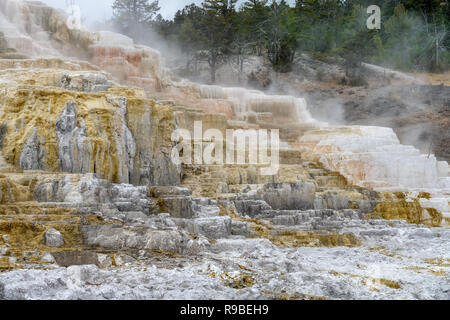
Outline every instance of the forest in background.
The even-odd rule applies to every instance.
[[[140,43],[146,43],[146,30],[153,30],[166,41],[177,44],[185,55],[188,62],[195,59],[207,62],[211,73],[211,82],[215,82],[217,69],[233,57],[242,63],[247,55],[265,56],[277,72],[290,72],[296,53],[307,53],[318,59],[341,58],[349,76],[355,78],[359,77],[359,70],[362,62],[371,63],[394,69],[411,72],[443,72],[450,69],[450,37],[448,31],[450,27],[450,0],[297,0],[293,3],[288,3],[284,0],[248,0],[239,5],[236,0],[204,0],[201,5],[190,4],[178,11],[172,20],[165,20],[159,13],[161,2],[149,0],[116,0],[113,5],[114,14],[113,23],[119,31],[133,38]],[[381,9],[381,29],[368,29],[366,23],[369,16],[366,9],[371,5],[378,5]]]

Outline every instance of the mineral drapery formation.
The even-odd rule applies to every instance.
[[[449,200],[450,184],[448,163],[437,161],[433,155],[422,155],[413,146],[403,146],[390,128],[353,126],[332,126],[312,118],[304,99],[288,96],[276,96],[246,89],[201,85],[173,78],[158,51],[134,44],[133,39],[109,32],[92,33],[67,29],[63,14],[38,2],[5,0],[0,3],[0,76],[0,299],[90,298],[111,299],[192,299],[227,298],[232,299],[399,298],[448,299],[450,220]],[[280,129],[280,168],[274,176],[261,175],[259,164],[176,164],[171,161],[172,133],[180,128],[192,131],[194,122],[202,122],[202,130],[217,129],[226,137],[226,129]]]

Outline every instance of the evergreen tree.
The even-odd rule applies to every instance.
[[[220,65],[224,64],[227,59],[227,55],[231,53],[230,47],[233,41],[234,21],[236,11],[235,10],[235,5],[238,0],[205,0],[202,4],[203,9],[205,10],[204,27],[205,49],[205,53],[204,58],[209,64],[211,76],[211,82],[215,84],[216,78],[216,72]]]
[[[149,0],[115,0],[112,7],[114,16],[114,21],[121,31],[125,34],[131,36],[136,37],[138,33],[150,25],[157,13],[160,9],[158,0],[151,1]]]
[[[349,80],[351,85],[362,85],[366,84],[362,67],[362,63],[368,60],[375,50],[377,43],[374,39],[378,39],[376,30],[369,30],[366,26],[366,8],[360,5],[355,5],[353,8],[352,14],[349,18],[348,23],[344,29],[346,32],[347,39],[340,50],[342,56],[345,60],[346,75]],[[380,44],[378,41],[378,47]]]
[[[441,71],[450,69],[450,32],[450,0],[295,0],[295,6],[285,0],[244,0],[240,9],[236,11],[236,0],[205,0],[201,6],[190,5],[179,11],[171,22],[157,17],[157,31],[167,39],[175,39],[189,57],[198,56],[208,62],[211,72],[211,82],[215,82],[217,69],[228,59],[232,58],[232,68],[236,65],[240,74],[243,70],[243,61],[248,54],[266,55],[276,70],[281,72],[290,71],[296,52],[308,53],[316,58],[339,57],[344,58],[349,77],[358,79],[362,62],[372,62],[383,66],[410,71],[416,70]],[[366,23],[368,16],[367,9],[368,5],[378,5],[381,9],[382,18],[381,30],[367,30]],[[138,19],[132,21],[144,21],[149,19]],[[132,0],[121,0],[128,3]]]
[[[192,4],[177,12],[174,19],[174,25],[178,28],[176,36],[183,52],[186,54],[186,71],[189,73],[191,61],[194,60],[194,75],[197,75],[197,67],[198,59],[196,53],[197,50],[204,49],[204,45],[207,40],[203,32],[204,28],[205,11],[200,7],[199,7],[194,4]]]
[[[267,19],[269,10],[267,6],[268,0],[247,0],[243,5],[241,9],[241,14],[240,37],[246,41],[249,45],[254,48],[254,52],[259,56],[263,55],[264,40],[264,36],[262,28],[264,23]]]
[[[266,39],[267,50],[268,58],[276,70],[282,72],[290,71],[297,47],[296,28],[297,30],[297,21],[291,9],[284,0],[279,3],[275,0],[274,0],[270,7],[271,9],[268,18],[264,23],[263,31]]]

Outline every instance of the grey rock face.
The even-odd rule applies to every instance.
[[[59,82],[59,86],[64,89],[69,90],[85,92],[92,92],[105,91],[115,84],[110,82],[105,75],[98,73],[63,74]]]
[[[67,279],[66,284],[69,289],[73,289],[80,288],[87,285],[98,285],[103,282],[103,278],[100,271],[97,266],[93,265],[81,265],[79,266],[71,266],[67,268]]]
[[[125,229],[120,227],[108,226],[82,226],[81,230],[84,242],[89,246],[100,247],[113,250],[141,249],[156,250],[160,250],[182,254],[188,254],[197,253],[200,249],[197,242],[191,239],[183,232],[175,230],[153,230],[145,228],[129,228]]]
[[[253,235],[253,231],[252,231],[250,226],[249,223],[245,222],[236,221],[232,221],[231,226],[231,233],[232,235],[245,236],[249,236]]]
[[[171,152],[174,144],[171,140],[171,135],[175,128],[172,111],[162,108],[162,111],[156,111],[161,106],[156,106],[149,103],[142,106],[141,112],[131,112],[127,113],[127,124],[135,140],[136,148],[136,154],[134,158],[134,163],[133,170],[130,174],[130,183],[136,185],[159,186],[172,186],[181,184],[182,174],[182,166],[174,164],[171,159]]]
[[[209,199],[210,198],[195,198],[192,207],[193,211],[194,209],[195,215],[196,217],[201,218],[216,217],[220,215],[220,209],[219,209],[217,201]]]
[[[107,96],[107,100],[111,103],[119,108],[122,120],[122,131],[120,135],[122,142],[117,144],[118,149],[117,151],[121,164],[121,181],[125,183],[130,183],[132,174],[134,170],[134,159],[136,155],[136,144],[134,140],[133,136],[127,125],[127,99],[122,97],[117,97]],[[115,139],[120,139],[117,135]]]
[[[234,204],[238,212],[251,217],[254,217],[261,214],[263,211],[272,210],[272,207],[266,202],[262,200],[236,200],[235,199]]]
[[[57,248],[62,247],[65,243],[63,238],[60,232],[53,228],[50,228],[44,235],[44,239],[45,245],[50,247]]]
[[[7,133],[7,127],[6,123],[2,123],[0,126],[0,150],[3,149],[3,145],[4,139]]]
[[[107,254],[98,254],[97,256],[98,262],[98,266],[101,268],[108,268],[112,266],[112,258]]]
[[[27,170],[43,170],[44,166],[42,161],[44,157],[43,151],[41,147],[41,143],[40,138],[37,134],[37,128],[35,128],[32,133],[28,138],[26,142],[23,147],[22,152],[19,159],[19,165],[22,169]]]
[[[375,208],[379,202],[378,201],[368,200],[359,200],[358,203],[359,210],[362,212],[367,213],[373,212]]]
[[[194,212],[192,208],[192,200],[191,193],[188,189],[177,187],[152,187],[150,190],[151,196],[157,198],[161,200],[164,212],[170,213],[171,216],[177,218],[191,218],[194,216]]]
[[[262,200],[266,201],[273,209],[290,210],[305,210],[314,208],[315,186],[313,183],[303,182],[297,183],[266,184],[262,189],[258,190],[258,196]]]
[[[171,213],[171,216],[177,218],[185,218],[189,219],[194,217],[194,212],[192,209],[192,198],[181,197],[167,197],[162,200],[164,204],[164,208],[167,212]]]
[[[52,255],[51,253],[46,253],[41,257],[41,261],[48,263],[55,263],[56,261]]]
[[[232,233],[232,221],[230,217],[222,217],[219,216],[215,217],[200,218],[190,219],[173,219],[174,223],[180,228],[187,231],[189,234],[206,236],[207,238],[211,239],[228,238]]]
[[[135,178],[131,180],[133,184],[155,186],[172,186],[181,184],[182,174],[182,167],[174,164],[171,159],[168,152],[167,155],[158,156],[150,155],[148,151],[144,153],[142,151],[137,154],[137,161],[139,161],[140,165],[139,171]]]
[[[232,226],[230,217],[212,217],[208,218],[203,218],[195,219],[195,223],[200,227],[200,233],[212,239],[227,238],[231,233]]]
[[[319,196],[315,199],[315,203],[314,205],[316,209],[329,209],[340,210],[349,208],[349,203],[348,198],[344,195],[336,193],[328,192]]]
[[[278,226],[296,226],[302,230],[329,230],[338,231],[343,229],[346,224],[351,223],[360,226],[367,222],[363,214],[358,214],[358,212],[354,210],[342,210],[320,209],[315,210],[298,211],[292,210],[274,210],[269,214],[273,217],[272,220],[273,225]]]
[[[77,105],[72,101],[68,101],[66,106],[60,115],[56,124],[56,132],[58,143],[58,154],[60,166],[60,170],[64,172],[79,173],[96,172],[97,161],[101,161],[101,155],[97,155],[94,165],[92,168],[91,160],[93,156],[93,147],[90,142],[86,143],[87,139],[86,128],[83,119],[80,119],[80,126],[78,126],[78,118]],[[117,132],[115,136],[117,150],[115,150],[119,160],[119,171],[118,178],[121,183],[129,183],[132,178],[132,174],[134,166],[134,159],[136,155],[136,145],[132,134],[127,125],[127,120],[126,116],[127,112],[127,99],[109,96],[107,96],[108,102],[119,107],[122,126],[121,132]]]
[[[156,198],[161,198],[173,196],[191,196],[192,193],[189,189],[180,187],[172,186],[161,186],[157,187],[152,187],[150,190],[152,196]]]
[[[239,213],[252,217],[259,216],[265,212],[271,210],[306,210],[315,208],[316,196],[316,188],[313,183],[305,182],[299,182],[297,183],[277,183],[267,184],[255,191],[250,191],[241,195],[234,200],[234,204]]]
[[[173,163],[169,156],[161,157],[155,158],[151,160],[148,172],[149,180],[151,185],[162,186],[179,185],[181,182],[181,168]]]
[[[56,252],[52,253],[52,255],[59,266],[66,267],[77,265],[98,264],[97,254],[95,252],[87,251],[66,251],[64,252]]]
[[[76,172],[77,166],[76,168],[74,157],[74,146],[83,145],[83,141],[86,136],[85,129],[77,127],[77,105],[72,101],[69,100],[65,108],[62,112],[56,124],[56,131],[58,142],[58,152],[61,172]],[[83,149],[78,151],[84,151]]]
[[[65,202],[83,204],[95,204],[112,202],[111,197],[111,192],[112,184],[105,180],[99,178],[94,174],[87,174],[85,175],[67,175],[58,178],[54,177],[45,178],[36,186],[34,194],[35,199],[40,202]]]
[[[134,258],[128,255],[124,254],[117,254],[115,257],[116,265],[119,266],[126,266],[130,265],[136,261]]]
[[[149,197],[147,187],[137,187],[125,184],[117,185],[111,183],[104,179],[100,179],[94,174],[86,174],[82,175],[66,175],[62,177],[52,177],[44,178],[36,187],[34,193],[35,200],[42,202],[52,202],[63,203],[69,207],[77,208],[79,213],[100,212],[104,215],[110,213],[118,218],[120,214],[124,214],[127,212],[139,212],[147,216],[154,213],[158,213],[159,209],[154,201]]]

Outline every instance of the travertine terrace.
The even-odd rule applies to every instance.
[[[109,32],[74,31],[66,28],[63,14],[38,2],[5,0],[0,2],[0,42],[6,55],[0,62],[0,299],[382,299],[449,299],[450,245],[450,181],[448,163],[437,161],[433,155],[422,155],[414,147],[401,145],[391,128],[331,126],[312,118],[304,99],[288,96],[275,96],[247,89],[200,85],[172,77],[159,52],[147,47],[135,45],[132,39]],[[280,129],[280,169],[275,176],[262,176],[257,165],[175,165],[171,160],[173,130],[180,128],[192,130],[194,121],[202,121],[204,129]]]

